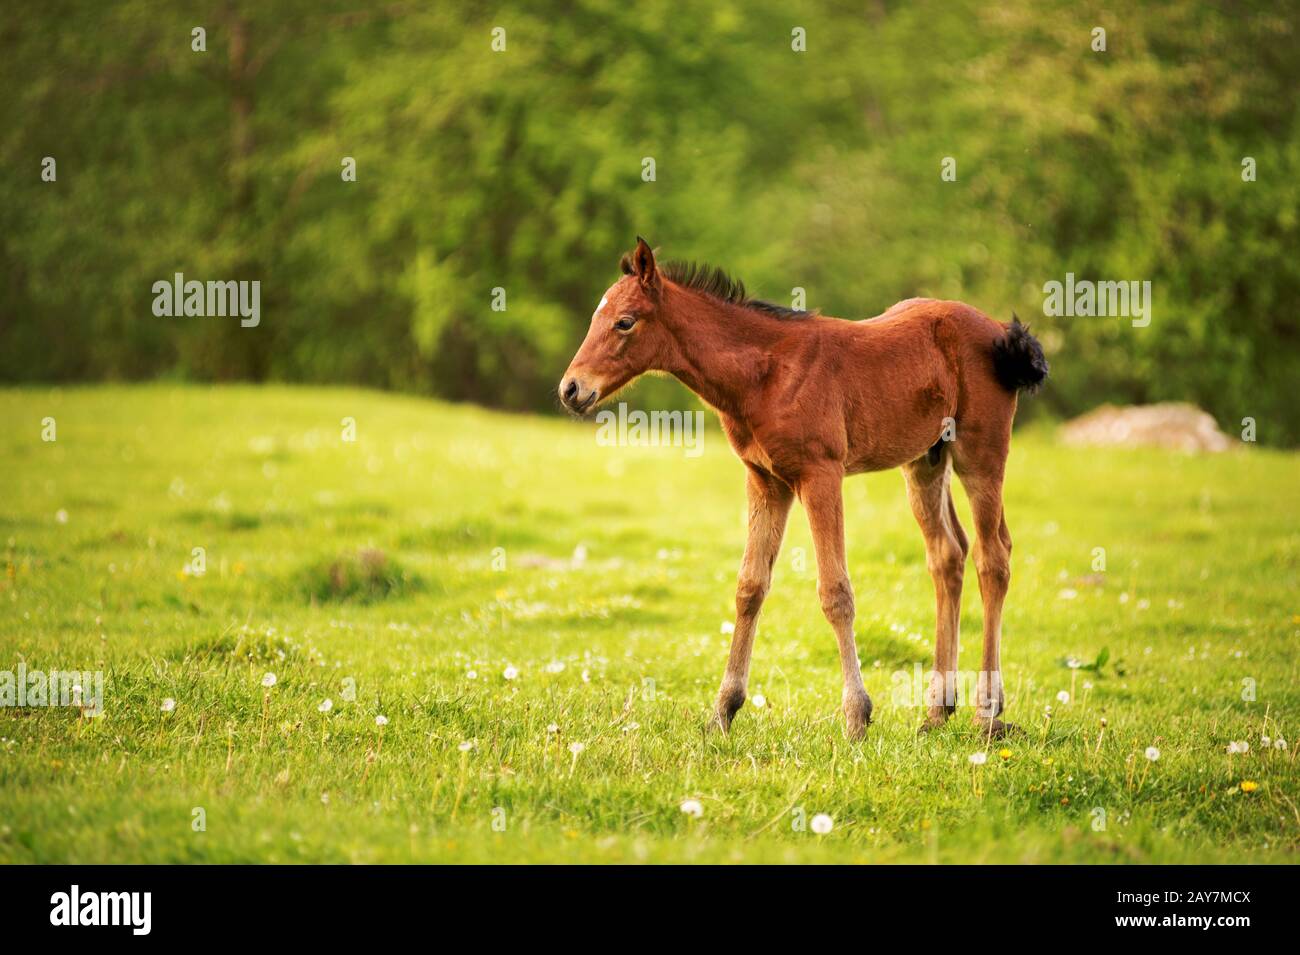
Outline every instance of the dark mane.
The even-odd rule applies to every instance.
[[[784,307],[767,301],[748,298],[742,281],[731,277],[721,268],[702,263],[675,261],[669,261],[659,267],[661,274],[678,285],[700,292],[727,303],[759,311],[780,319],[812,318],[813,312]],[[629,253],[621,264],[626,273],[631,273]]]

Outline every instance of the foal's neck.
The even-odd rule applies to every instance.
[[[776,320],[748,309],[671,285],[666,287],[663,314],[678,347],[666,360],[662,370],[674,376],[715,409],[733,417],[744,418],[745,399],[769,373],[771,348],[785,333]]]

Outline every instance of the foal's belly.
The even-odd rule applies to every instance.
[[[952,390],[946,382],[931,380],[898,393],[864,387],[859,393],[839,391],[828,404],[828,414],[818,419],[788,417],[775,426],[751,426],[720,415],[734,452],[748,464],[796,487],[806,470],[824,465],[829,461],[839,461],[847,475],[892,469],[922,457],[940,438],[955,411]]]
[[[849,474],[891,469],[908,463],[926,454],[946,432],[955,436],[956,390],[951,384],[936,377],[919,386],[895,393],[867,393],[845,404],[844,429],[848,442],[844,467]]]

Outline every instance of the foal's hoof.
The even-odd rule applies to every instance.
[[[720,692],[708,725],[709,730],[718,730],[727,733],[735,715],[744,704],[746,697],[745,691],[737,687],[724,687]]]
[[[928,708],[926,718],[918,730],[918,735],[923,735],[946,724],[955,711],[955,706],[932,706]]]
[[[916,732],[918,736],[927,734],[946,725],[948,718],[946,714],[937,716],[928,716],[923,722]]]
[[[867,728],[870,724],[873,707],[871,700],[867,695],[846,699],[843,704],[846,737],[851,741],[857,741],[865,737]]]
[[[996,739],[1024,735],[1024,731],[1018,726],[1011,723],[1007,723],[995,718],[988,720],[977,720],[977,726],[981,734],[989,739]]]

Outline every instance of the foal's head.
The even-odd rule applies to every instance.
[[[662,320],[661,307],[664,281],[656,265],[653,252],[644,240],[638,237],[636,248],[622,258],[623,277],[608,289],[594,312],[587,335],[560,383],[559,396],[565,407],[574,414],[583,414],[645,372],[664,368],[664,360],[674,346],[674,339]]]

